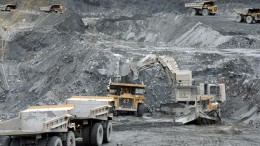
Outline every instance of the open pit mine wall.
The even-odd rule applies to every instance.
[[[4,46],[8,52],[2,65],[4,69],[0,75],[3,87],[9,92],[1,92],[1,97],[5,98],[5,103],[0,103],[0,119],[9,119],[28,105],[35,105],[56,104],[73,95],[105,95],[108,82],[111,77],[119,72],[120,64],[129,58],[137,61],[150,53],[154,53],[172,55],[180,65],[182,69],[188,69],[193,71],[195,77],[223,74],[231,84],[228,92],[228,101],[223,106],[224,116],[237,118],[237,111],[254,113],[254,109],[259,102],[254,91],[258,89],[257,71],[259,67],[255,58],[241,55],[231,55],[223,54],[223,49],[249,48],[253,50],[259,48],[259,36],[255,30],[242,24],[234,23],[232,19],[225,19],[220,16],[205,19],[201,17],[192,18],[186,15],[187,10],[183,6],[189,0],[179,1],[164,0],[160,1],[131,0],[105,0],[67,1],[30,0],[26,1],[17,1],[19,7],[16,13],[0,13],[1,25],[9,28],[8,36],[5,31],[1,30],[1,40],[5,42]],[[153,111],[157,110],[161,102],[168,102],[173,94],[172,89],[168,82],[167,77],[159,64],[154,67],[140,72],[140,78],[139,82],[143,81],[147,86],[146,105]],[[260,4],[258,1],[243,2],[237,1],[220,1],[218,5],[220,8],[219,12],[229,16],[233,16],[233,6],[240,7]],[[51,14],[40,12],[38,7],[60,2],[68,10],[63,14]],[[155,47],[164,48],[166,46],[180,47],[174,51],[170,49],[161,51]],[[82,18],[94,25],[92,29],[82,21]],[[179,51],[190,47],[200,50],[198,51]],[[138,42],[138,45],[130,45],[125,42]],[[1,1],[2,4],[14,1]],[[249,105],[247,110],[240,108]],[[132,81],[130,76],[128,81]]]

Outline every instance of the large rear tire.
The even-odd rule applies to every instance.
[[[191,9],[190,12],[190,16],[193,16],[198,15],[198,10],[195,9]]]
[[[243,19],[242,15],[237,15],[236,18],[237,23],[238,22],[242,22],[243,20]]]
[[[50,138],[48,142],[47,146],[63,146],[62,141],[58,136],[54,136]]]
[[[65,142],[65,146],[76,146],[76,144],[75,135],[73,131],[69,131],[67,134],[66,141]]]
[[[4,143],[3,146],[10,146],[11,142],[12,142],[12,138],[7,138]]]
[[[207,9],[203,9],[202,12],[203,17],[204,16],[208,16],[210,13],[211,12]]]
[[[139,103],[138,105],[137,112],[137,117],[142,117],[144,113],[145,108],[143,103]]]
[[[253,23],[253,19],[254,20],[252,16],[247,16],[246,18],[246,22],[249,24]]]
[[[89,126],[85,126],[84,128],[83,126],[82,133],[83,142],[82,142],[84,146],[86,145],[90,145],[91,143],[90,137],[91,127]]]
[[[101,146],[103,142],[103,134],[104,136],[103,126],[99,123],[95,123],[91,129],[91,136],[90,134],[91,140],[91,145],[96,146]]]
[[[18,138],[13,138],[10,144],[10,146],[19,146],[20,144],[20,139]]]
[[[109,120],[107,123],[106,128],[104,128],[104,133],[103,142],[105,143],[109,143],[111,141],[112,137],[112,131],[113,133],[112,126],[112,122]]]

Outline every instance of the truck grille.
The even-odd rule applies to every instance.
[[[122,108],[132,108],[133,106],[133,99],[129,98],[123,98],[119,99],[119,106]]]

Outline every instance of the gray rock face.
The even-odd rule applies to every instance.
[[[1,46],[7,50],[8,54],[0,64],[4,66],[5,71],[1,70],[0,78],[4,89],[10,88],[6,93],[1,91],[1,97],[5,97],[4,102],[0,102],[0,119],[9,119],[17,115],[19,111],[30,105],[40,105],[61,103],[67,98],[73,95],[106,95],[107,85],[111,77],[120,74],[124,76],[129,70],[127,65],[129,60],[136,62],[149,54],[172,55],[177,61],[181,69],[193,70],[194,78],[204,78],[210,75],[223,75],[228,81],[229,90],[227,90],[228,100],[223,106],[223,115],[247,122],[257,119],[258,100],[259,52],[259,33],[260,25],[256,24],[249,25],[234,22],[231,5],[252,6],[252,2],[246,4],[239,2],[219,1],[220,13],[228,11],[228,15],[224,15],[204,17],[191,17],[185,14],[187,10],[182,6],[189,0],[180,1],[164,0],[159,1],[143,0],[82,0],[54,1],[64,5],[67,9],[64,14],[44,13],[37,11],[39,4],[32,0],[18,2],[22,9],[13,13],[0,13],[1,26],[9,26],[10,32],[0,31],[1,39],[6,45]],[[146,106],[152,111],[156,111],[162,103],[169,102],[174,94],[162,66],[156,65],[141,71],[139,80],[133,81],[131,75],[127,76],[127,81],[135,83],[143,82],[147,85]],[[47,5],[53,1],[41,1],[41,5]],[[260,3],[255,1],[254,5],[259,5]],[[242,112],[243,116],[237,117]]]

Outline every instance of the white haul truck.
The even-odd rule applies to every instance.
[[[5,142],[3,146],[76,146],[76,138],[82,139],[83,145],[102,145],[102,143],[107,143],[111,141],[112,127],[112,116],[110,103],[114,99],[107,97],[98,99],[93,96],[74,96],[66,100],[65,104],[61,105],[35,106],[28,107],[26,110],[20,112],[18,117],[4,122],[0,122],[0,136],[9,136]]]

